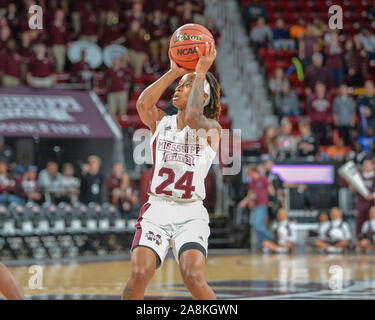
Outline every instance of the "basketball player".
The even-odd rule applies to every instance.
[[[150,129],[152,135],[150,143],[152,148],[153,166],[149,190],[149,199],[141,209],[132,246],[130,275],[122,295],[122,299],[142,299],[147,285],[157,269],[163,262],[170,246],[178,263],[183,280],[194,299],[216,299],[214,292],[207,284],[204,275],[205,260],[207,255],[208,238],[210,233],[208,212],[201,202],[205,196],[204,181],[218,148],[221,135],[221,128],[218,122],[220,111],[220,88],[214,76],[208,72],[216,56],[216,50],[213,44],[206,43],[206,52],[203,56],[197,47],[199,59],[194,73],[179,67],[171,58],[171,69],[158,80],[143,91],[137,102],[137,109],[142,120]],[[169,116],[155,106],[163,93],[177,78],[183,76],[175,90],[173,101],[174,106],[178,108],[178,114]],[[206,136],[205,132],[211,134]]]
[[[362,250],[362,252],[366,252],[368,250],[375,250],[375,206],[374,206],[370,208],[369,213],[369,220],[368,220],[363,224],[360,236],[359,235],[359,240],[356,245],[356,248],[358,248]]]
[[[7,267],[1,263],[0,264],[0,292],[4,295],[6,299],[11,300],[25,300],[25,298],[21,290],[16,283],[16,282],[13,276]]]
[[[294,243],[296,240],[296,235],[294,229],[292,225],[288,220],[288,212],[282,208],[278,210],[277,217],[277,222],[275,222],[272,228],[274,232],[275,241],[263,240],[263,251],[266,253],[270,251],[280,253],[292,253],[294,249]]]
[[[341,253],[345,251],[349,246],[351,238],[351,234],[350,229],[348,223],[343,221],[341,212],[339,208],[335,207],[330,210],[330,216],[331,220],[329,224],[326,224],[325,230],[321,230],[320,234],[324,236],[323,237],[315,241],[315,246],[329,253]]]

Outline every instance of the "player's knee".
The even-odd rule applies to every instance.
[[[137,268],[134,268],[131,272],[129,281],[140,285],[147,285],[148,282],[151,277],[150,276],[150,272],[147,268],[141,267]]]
[[[199,287],[203,287],[206,283],[203,273],[203,272],[196,270],[193,269],[187,270],[184,272],[182,272],[182,276],[185,283],[188,287],[195,287],[195,288]]]

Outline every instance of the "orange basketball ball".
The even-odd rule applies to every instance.
[[[211,43],[211,42],[215,43],[214,39],[211,33],[208,29],[201,25],[197,24],[185,24],[176,30],[172,36],[170,40],[170,48],[169,48],[172,59],[181,67],[191,70],[195,70],[196,65],[199,59],[198,53],[196,51],[195,47],[198,47],[203,54],[205,54],[206,42]]]

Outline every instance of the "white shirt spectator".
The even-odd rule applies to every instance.
[[[325,235],[326,239],[330,241],[337,241],[350,240],[351,238],[351,233],[350,228],[347,222],[345,222],[341,219],[335,219],[337,220],[332,220],[322,231]]]
[[[295,223],[294,223],[287,220],[283,221],[278,221],[273,224],[272,230],[274,231],[277,244],[280,245],[284,245],[290,242],[294,243],[296,240]]]

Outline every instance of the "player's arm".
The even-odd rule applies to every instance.
[[[198,47],[195,48],[199,56],[199,60],[196,67],[196,74],[189,97],[186,108],[185,117],[185,122],[190,128],[198,130],[203,129],[206,135],[208,132],[208,141],[212,148],[216,151],[221,135],[221,126],[216,120],[207,118],[203,115],[204,103],[204,84],[206,77],[206,75],[216,57],[216,50],[213,43],[210,44],[206,43],[206,52],[203,56]],[[213,129],[217,134],[210,135],[210,130]]]
[[[156,104],[165,90],[178,78],[189,72],[189,71],[183,68],[179,68],[175,62],[170,58],[171,64],[170,70],[166,73],[159,79],[152,84],[147,87],[141,94],[138,99],[136,105],[137,110],[142,121],[145,125],[149,127],[152,133],[155,131],[157,122],[165,116],[165,112],[156,107]]]

